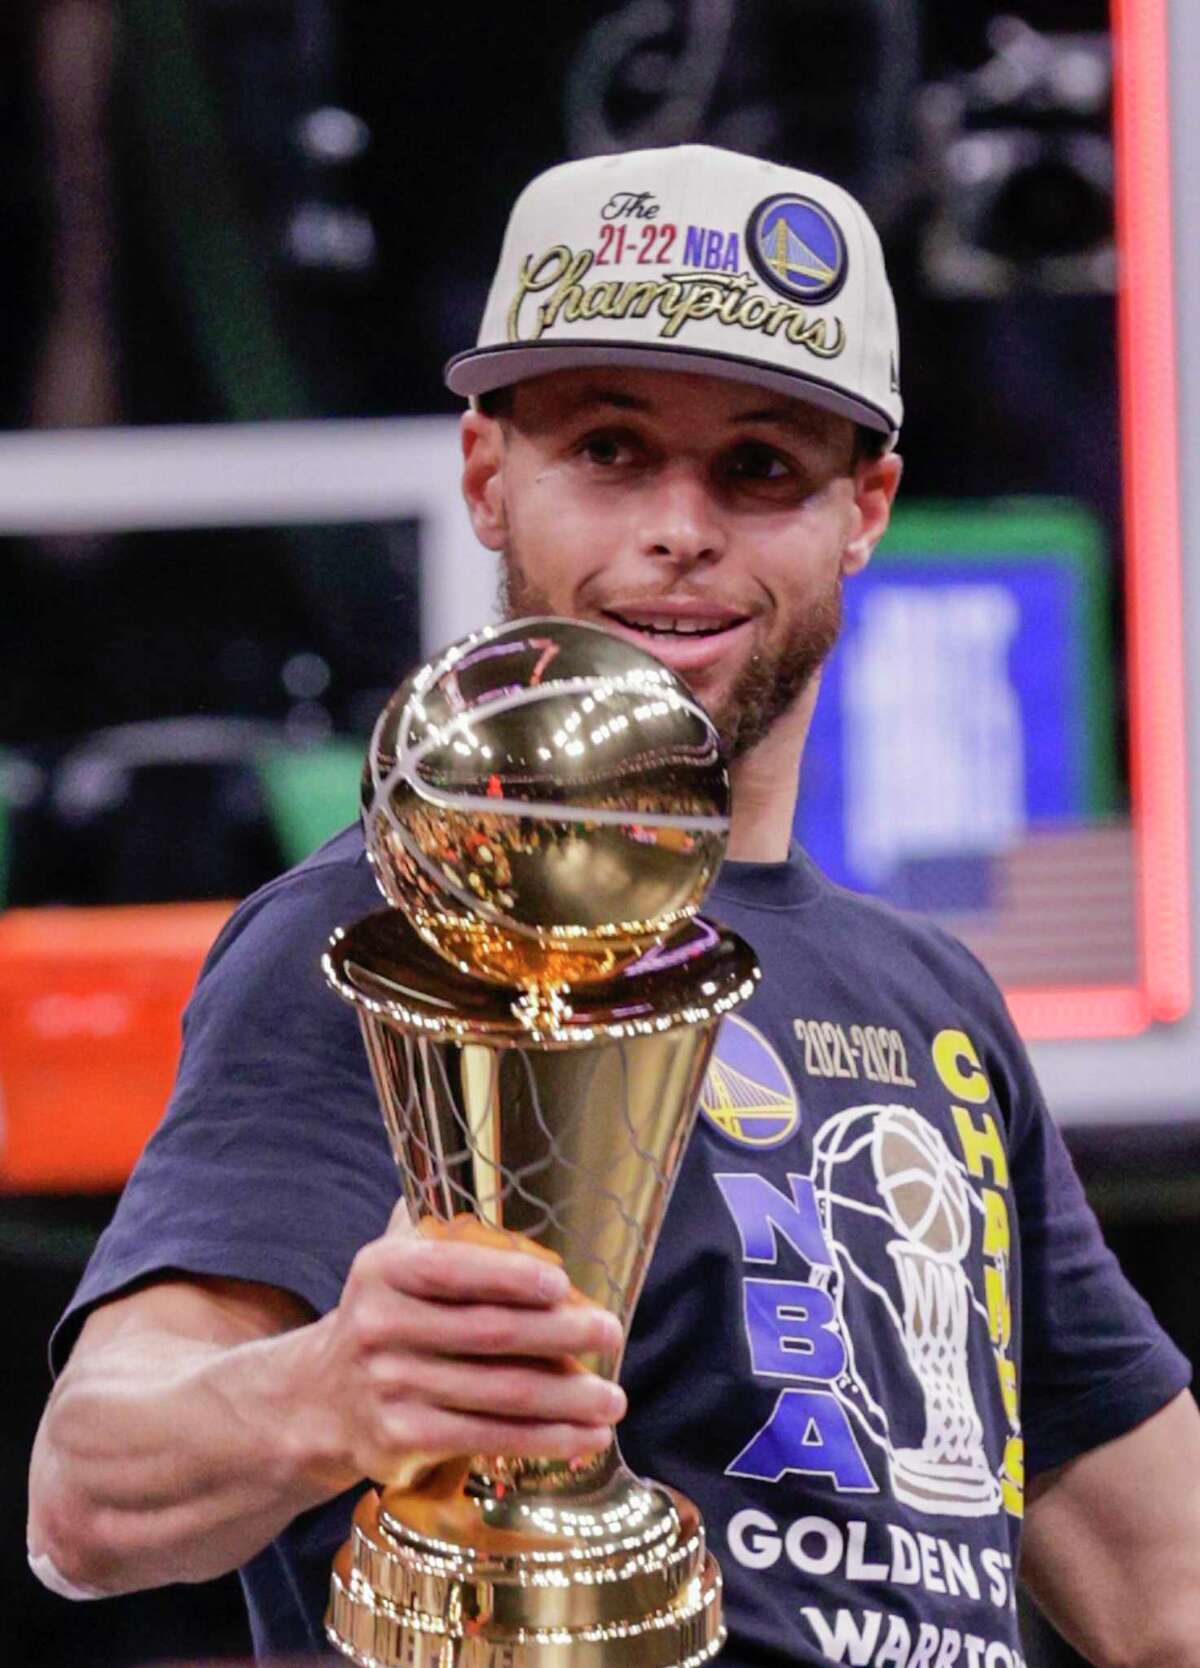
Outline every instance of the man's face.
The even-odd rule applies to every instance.
[[[883,525],[900,466],[894,458],[855,465],[852,423],[754,385],[677,372],[605,369],[561,371],[517,386],[510,415],[500,422],[473,414],[466,419],[466,490],[478,534],[504,557],[505,608],[511,617],[546,612],[596,621],[648,649],[674,669],[707,707],[735,756],[751,748],[798,700],[837,638],[842,577],[862,566]]]

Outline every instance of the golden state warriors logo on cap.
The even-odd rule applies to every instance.
[[[824,302],[837,294],[845,281],[847,270],[847,252],[842,232],[828,211],[815,201],[804,196],[785,194],[766,199],[752,212],[747,226],[746,244],[757,272],[770,286],[786,296],[810,303]]]
[[[751,1023],[731,1015],[722,1024],[717,1047],[701,1087],[699,1102],[704,1119],[721,1134],[742,1147],[767,1148],[779,1145],[794,1133],[800,1122],[799,1100],[783,1062],[764,1036]]]

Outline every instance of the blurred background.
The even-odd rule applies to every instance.
[[[454,411],[440,366],[473,338],[510,201],[531,174],[565,157],[703,139],[827,173],[860,195],[880,229],[901,306],[905,503],[886,546],[852,592],[801,785],[797,832],[835,878],[940,917],[982,954],[1009,994],[1112,1243],[1182,1348],[1200,1354],[1194,1287],[1200,1268],[1200,1042],[1192,1016],[1190,756],[1198,728],[1180,658],[1200,639],[1187,578],[1200,530],[1187,462],[1200,460],[1198,326],[1180,308],[1183,520],[1176,517],[1174,294],[1185,299],[1200,129],[1155,81],[1164,27],[1176,67],[1200,41],[1191,0],[891,0],[504,0],[486,9],[325,0],[15,0],[0,12],[0,318],[0,1250],[8,1387],[0,1420],[0,1597],[17,1663],[115,1665],[236,1656],[247,1647],[233,1581],[75,1609],[39,1590],[24,1570],[24,1473],[46,1388],[45,1341],[169,1088],[187,988],[229,904],[296,860],[355,815],[358,765],[377,709],[418,655],[488,616],[495,582],[456,505]],[[1077,1660],[1031,1617],[1030,1662]]]

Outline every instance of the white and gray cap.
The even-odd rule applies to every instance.
[[[473,397],[561,368],[620,365],[691,371],[757,384],[792,395],[895,438],[901,423],[896,312],[877,233],[859,203],[846,190],[819,176],[714,147],[684,145],[562,163],[533,179],[512,210],[476,347],[450,360],[445,379],[453,391]]]

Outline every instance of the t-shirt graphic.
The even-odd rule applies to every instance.
[[[801,1425],[809,1470],[816,1470],[817,1450],[828,1448],[829,1472],[846,1488],[867,1486],[858,1443],[864,1437],[885,1455],[891,1491],[897,1498],[932,1514],[983,1515],[997,1510],[1004,1499],[1003,1460],[1015,1465],[1019,1427],[1013,1397],[1009,1439],[998,1467],[989,1462],[970,1378],[971,1328],[981,1326],[1002,1355],[1010,1340],[1011,1318],[1006,1298],[1010,1239],[1003,1197],[977,1183],[938,1129],[910,1105],[874,1103],[850,1107],[828,1118],[815,1135],[810,1175],[788,1175],[789,1196],[782,1196],[758,1174],[717,1174],[716,1179],[741,1236],[743,1260],[774,1262],[777,1233],[811,1261],[807,1284],[758,1277],[744,1284],[746,1330],[755,1373],[822,1387],[781,1391],[770,1426],[727,1469],[730,1475],[761,1476],[775,1445],[771,1432]],[[700,1113],[717,1131],[742,1148],[776,1147],[796,1131],[800,1101],[777,1051],[746,1018],[727,1019],[701,1090]],[[847,1309],[847,1287],[891,1326],[922,1399],[923,1424],[918,1445],[901,1447],[893,1439],[884,1405],[857,1360]],[[971,1284],[970,1252],[981,1244],[991,1253],[982,1296]],[[1019,1478],[1008,1476],[1009,1506],[1020,1513]],[[779,1448],[777,1475],[788,1468],[786,1447]],[[1011,1381],[1006,1356],[999,1377],[1005,1389]],[[841,1411],[825,1411],[832,1396]]]
[[[1017,1539],[1006,1523],[1022,1514],[1023,1457],[1012,1335],[1009,1167],[986,1076],[969,1035],[951,1027],[935,1033],[928,1051],[935,1115],[897,1098],[835,1104],[854,1086],[916,1092],[905,1036],[891,1025],[795,1018],[788,1045],[777,1049],[744,1013],[723,1029],[699,1097],[702,1122],[718,1138],[712,1177],[737,1236],[741,1265],[741,1321],[750,1376],[771,1395],[766,1417],[724,1465],[727,1479],[830,1504],[797,1517],[785,1528],[759,1506],[730,1500],[727,1554],[748,1568],[773,1568],[777,1548],[800,1574],[829,1576],[840,1565],[844,1592],[828,1582],[797,1586],[798,1612],[825,1660],[917,1662],[921,1638],[947,1663],[991,1650],[992,1662],[1018,1662],[1013,1578]],[[760,1154],[787,1145],[784,1173],[724,1166],[721,1156]],[[883,1606],[888,1588],[924,1590],[926,1619]],[[784,1057],[790,1055],[812,1075],[803,1106]],[[954,1520],[997,1519],[964,1534]],[[971,1627],[950,1626],[967,1611]]]

